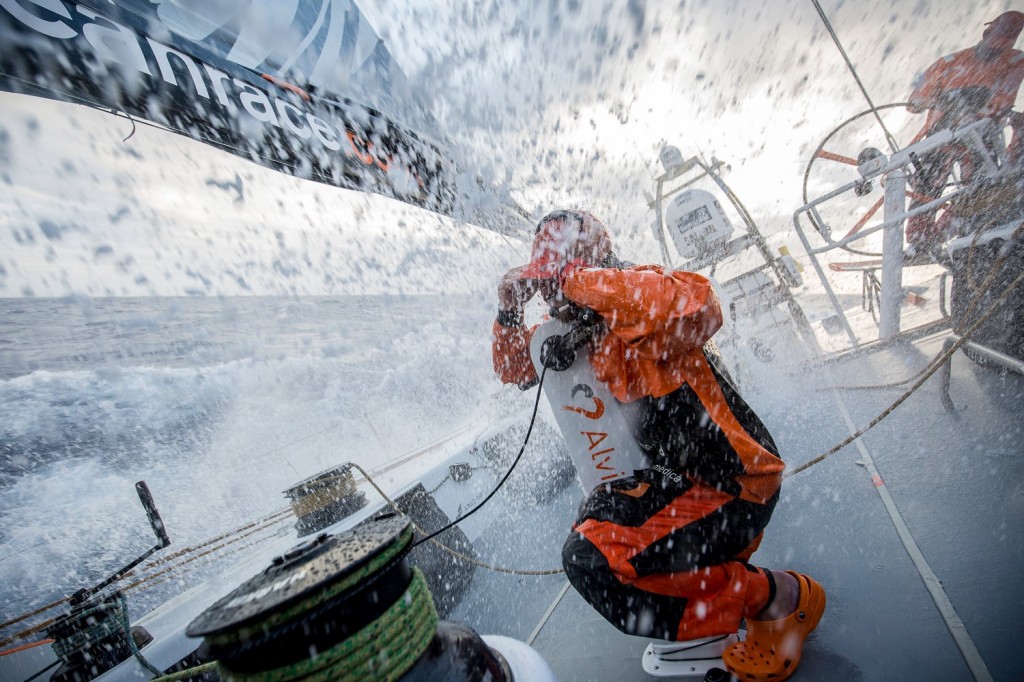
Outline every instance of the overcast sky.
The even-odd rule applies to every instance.
[[[432,96],[435,115],[460,150],[498,169],[496,176],[527,209],[537,213],[561,206],[589,208],[608,223],[623,256],[636,260],[659,259],[642,191],[653,191],[659,149],[669,142],[686,155],[716,156],[730,165],[726,178],[776,245],[797,243],[790,233],[791,215],[800,204],[803,172],[815,147],[835,126],[868,106],[809,0],[604,1],[580,0],[511,3],[502,1],[370,0],[358,3],[409,76]],[[0,94],[0,159],[7,184],[0,206],[0,295],[328,293],[437,290],[456,284],[468,289],[491,287],[498,271],[525,257],[525,246],[384,200],[297,181],[189,142],[142,128],[125,144],[129,123],[83,109]],[[821,3],[876,104],[904,101],[915,76],[939,56],[977,43],[986,21],[1020,3],[994,2],[953,3],[942,0],[833,2]],[[867,124],[838,150],[855,155],[861,145],[884,146],[878,130]],[[891,121],[905,141],[921,122],[897,111]],[[243,193],[217,187],[241,177]],[[811,175],[824,188],[825,168]]]
[[[800,182],[811,152],[836,124],[868,108],[810,0],[606,1],[483,3],[473,12],[462,2],[386,0],[365,7],[399,61],[436,91],[442,126],[510,169],[513,187],[530,206],[564,202],[591,206],[623,227],[642,223],[643,203],[627,201],[652,186],[647,168],[657,171],[657,152],[665,142],[677,145],[687,156],[701,151],[731,163],[730,182],[773,232],[781,228],[801,202]],[[821,3],[876,104],[904,101],[915,76],[939,56],[977,43],[986,21],[1015,5],[1003,2],[952,3],[944,0],[829,2]]]

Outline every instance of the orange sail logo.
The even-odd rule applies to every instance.
[[[609,433],[602,431],[581,431],[580,434],[586,438],[588,445],[587,449],[594,468],[600,475],[600,481],[615,480],[626,472],[616,472],[616,468],[611,461],[616,447],[608,447],[595,452],[599,445],[609,437]],[[605,413],[605,404],[601,399],[595,396],[592,388],[585,384],[578,384],[571,390],[571,397],[575,398],[578,393],[582,393],[584,397],[592,401],[594,405],[592,409],[575,405],[563,405],[561,409],[577,413],[591,420],[599,420]]]
[[[586,398],[591,399],[594,404],[594,409],[587,409],[583,407],[572,405],[566,405],[562,407],[563,410],[575,412],[593,420],[598,420],[603,416],[605,409],[604,403],[601,399],[594,396],[593,389],[589,386],[585,384],[578,384],[571,390],[571,397],[574,398],[578,393],[582,392]]]

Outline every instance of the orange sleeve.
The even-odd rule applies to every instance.
[[[530,385],[538,378],[530,356],[529,346],[533,331],[537,327],[529,328],[520,325],[512,326],[503,326],[495,322],[492,328],[492,360],[495,373],[502,382],[508,384],[516,384],[522,387]]]
[[[912,113],[921,113],[934,107],[937,103],[944,79],[945,66],[952,56],[941,59],[934,63],[915,81],[913,89],[908,98],[908,111]]]
[[[696,273],[675,270],[667,275],[658,266],[644,266],[626,270],[608,269],[580,269],[569,274],[564,283],[565,295],[579,305],[593,309],[603,317],[608,329],[641,357],[654,361],[663,360],[702,347],[722,325],[722,315],[717,297],[708,279]]]
[[[1024,54],[1017,50],[1011,50],[990,61],[981,60],[977,56],[973,47],[942,58],[933,64],[918,78],[908,99],[908,109],[912,114],[935,108],[944,94],[958,89],[977,86],[989,88],[990,96],[984,114],[1001,114],[1012,107],[1024,75]]]
[[[997,115],[1005,113],[1012,108],[1016,100],[1019,89],[1024,78],[1024,54],[1014,49],[1006,58],[994,80],[991,97],[984,112],[988,115]]]

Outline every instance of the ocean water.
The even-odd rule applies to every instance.
[[[197,543],[288,506],[282,491],[308,475],[350,460],[371,469],[470,423],[491,418],[494,392],[502,390],[491,371],[489,340],[493,303],[473,296],[365,296],[332,298],[223,298],[0,299],[0,622],[99,581],[156,542],[135,493],[134,481],[147,480],[176,549]],[[168,587],[145,595],[129,594],[135,618],[168,596]]]
[[[501,386],[492,374],[489,339],[494,303],[484,295],[284,298],[0,298],[0,623],[95,584],[152,546],[155,541],[135,492],[134,482],[147,481],[174,544],[161,555],[198,544],[287,507],[283,491],[309,475],[351,460],[372,470],[467,425],[507,417],[532,403],[532,396]],[[778,364],[754,354],[743,329],[718,335],[748,400],[769,405],[779,400]],[[220,551],[128,594],[133,619],[219,570]],[[287,520],[224,551],[233,551],[292,526]],[[1,639],[60,612],[59,608],[0,631]],[[815,320],[827,308],[822,301],[807,312]]]

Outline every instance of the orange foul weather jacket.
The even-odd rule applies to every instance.
[[[708,359],[704,347],[722,324],[722,311],[710,282],[699,274],[676,270],[667,275],[660,266],[652,265],[624,269],[578,269],[567,275],[562,292],[577,305],[595,310],[603,319],[607,329],[589,356],[596,375],[620,402],[627,403],[648,397],[661,398],[685,385],[693,390],[742,463],[742,471],[738,477],[744,499],[764,503],[779,487],[784,464],[777,454],[763,445],[738,419]],[[529,353],[529,341],[534,328],[493,325],[493,360],[496,373],[503,382],[527,385],[537,378]]]
[[[604,320],[604,332],[593,341],[589,358],[598,377],[620,402],[643,401],[637,440],[652,458],[652,468],[589,491],[563,549],[563,563],[568,579],[582,596],[610,622],[626,633],[680,641],[736,631],[742,619],[756,615],[772,598],[775,584],[770,572],[746,563],[757,546],[777,500],[784,466],[765,427],[737,393],[708,341],[722,324],[721,308],[708,279],[692,272],[666,272],[656,265],[623,269],[576,269],[563,283],[564,294],[577,305],[595,310]],[[531,329],[521,326],[494,323],[493,356],[496,373],[504,382],[527,385],[537,377],[529,356]]]
[[[1012,108],[1024,76],[1024,53],[1011,49],[1001,50],[988,59],[981,58],[978,48],[969,48],[941,58],[930,66],[917,80],[908,101],[907,109],[913,113],[928,112],[925,125],[918,137],[968,124],[980,119],[1002,116]],[[912,180],[917,195],[910,206],[916,208],[941,195],[954,162],[960,162],[962,180],[969,181],[974,175],[980,159],[962,143],[955,143],[926,154]],[[933,244],[949,237],[944,225],[935,221],[935,210],[910,217],[905,231],[910,244]],[[1010,159],[1016,159],[1020,154],[1020,132],[1015,127],[1014,138],[1009,150]],[[951,215],[946,214],[942,220],[947,221]]]
[[[941,58],[930,66],[917,80],[908,101],[908,110],[912,113],[928,112],[924,134],[930,134],[937,129],[964,122],[946,119],[947,114],[956,113],[942,108],[966,107],[982,118],[1004,114],[1012,108],[1024,76],[1024,53],[1018,50],[1002,50],[991,59],[981,59],[976,48],[969,48]]]

